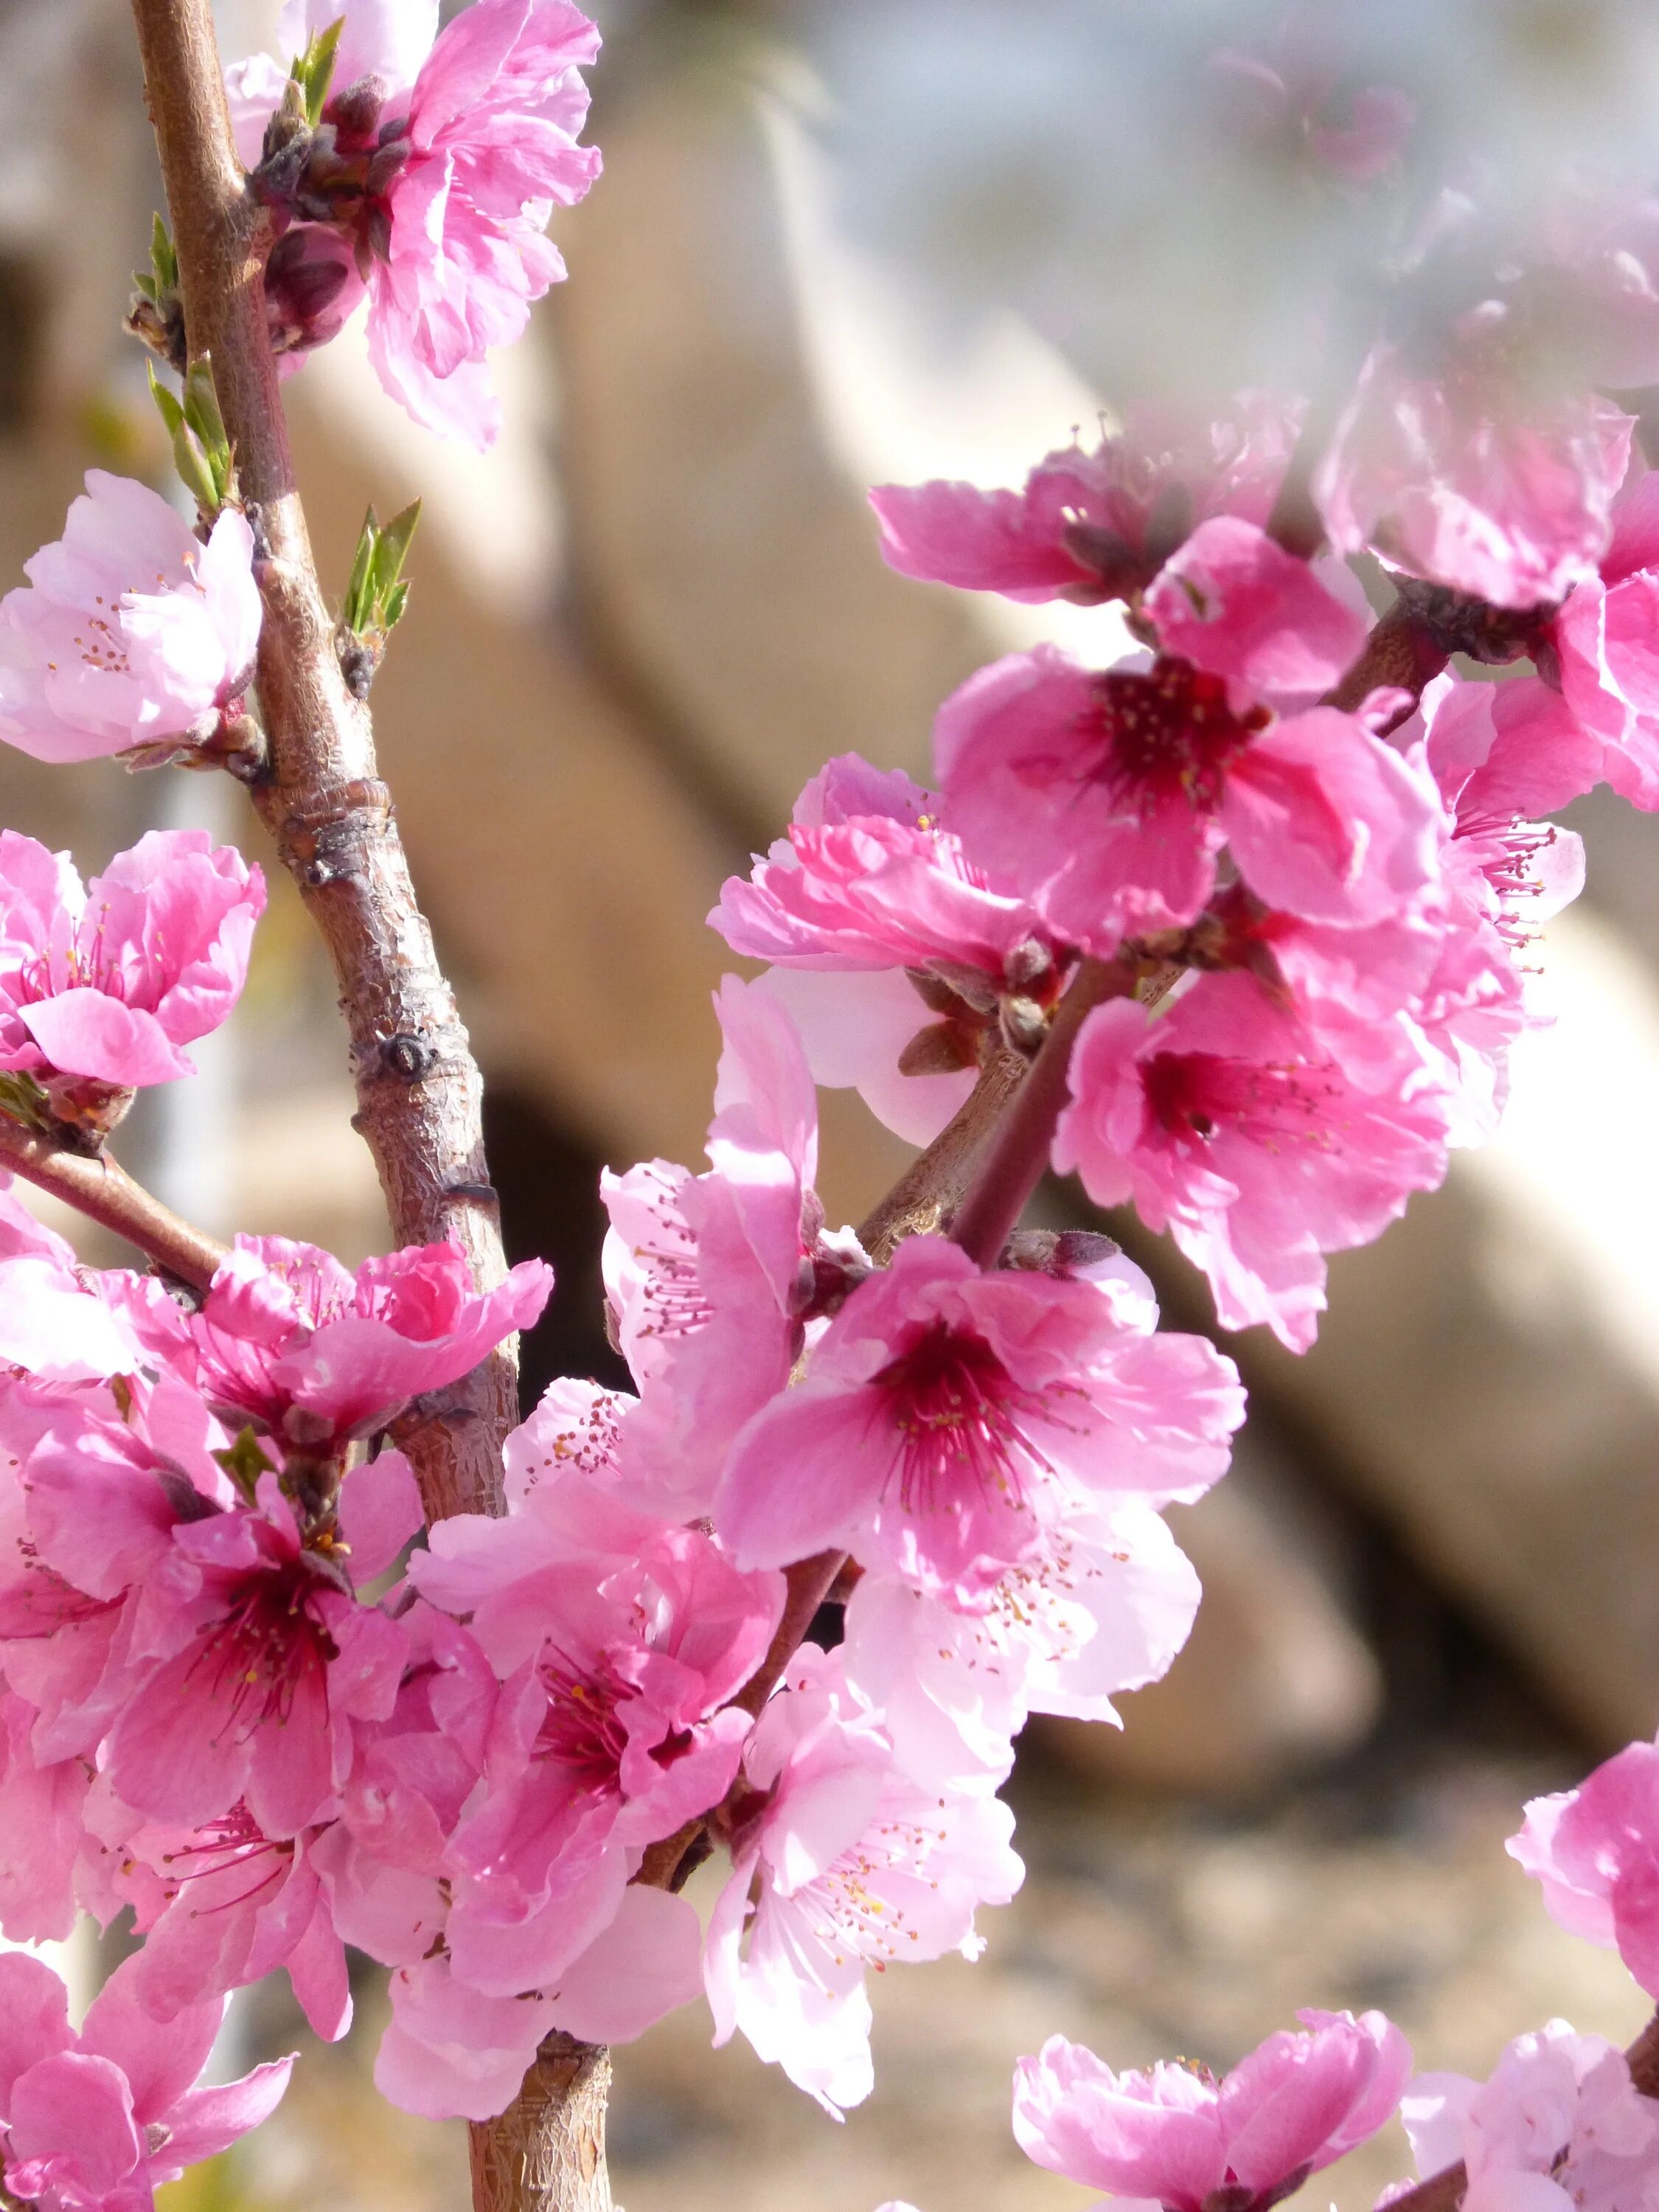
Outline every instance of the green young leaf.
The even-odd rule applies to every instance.
[[[228,452],[228,441],[217,398],[210,356],[202,355],[191,363],[185,381],[183,397],[185,417],[210,457]]]
[[[172,447],[176,471],[184,484],[204,513],[216,514],[222,502],[222,490],[216,473],[189,428],[181,422],[173,437]]]
[[[307,122],[314,129],[319,122],[331,82],[344,21],[343,15],[315,37],[304,52],[294,60],[289,75],[303,93]]]
[[[153,278],[158,295],[178,289],[179,267],[176,250],[161,216],[158,212],[154,216],[151,249],[151,262]]]
[[[184,410],[178,399],[157,377],[153,364],[149,365],[149,381],[151,396],[161,416],[170,440],[176,438],[184,422]]]
[[[370,587],[379,537],[379,526],[373,505],[368,508],[357,544],[345,596],[343,617],[346,629],[359,634],[366,625],[371,604]]]
[[[383,617],[383,628],[388,631],[394,628],[402,617],[406,605],[410,587],[408,580],[401,580],[396,584],[387,596],[384,604]]]
[[[382,639],[401,616],[407,601],[408,585],[400,576],[422,510],[418,498],[386,525],[380,525],[372,507],[368,510],[358,542],[343,605],[343,627],[356,637],[371,640]]]
[[[258,1477],[264,1473],[276,1472],[276,1464],[262,1450],[251,1425],[243,1426],[230,1446],[211,1452],[210,1456],[219,1464],[251,1502],[255,1497]]]

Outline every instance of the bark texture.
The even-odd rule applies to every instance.
[[[605,2141],[605,2120],[611,2080],[609,2053],[556,2033],[544,2042],[514,2105],[500,2120],[471,2130],[471,2173],[475,2206],[514,2206],[526,2212],[611,2212]]]

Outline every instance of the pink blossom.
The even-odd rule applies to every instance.
[[[0,1785],[8,1813],[0,1833],[0,1926],[11,1943],[66,1939],[73,1930],[76,1916],[76,1876],[83,1842],[83,1814],[89,1780],[85,1761],[76,1757],[45,1763],[35,1756],[33,1740],[38,1717],[33,1708],[9,1691],[0,1691]]]
[[[1270,2036],[1218,2083],[1206,2069],[1182,2061],[1116,2075],[1085,2047],[1052,2037],[1037,2057],[1020,2060],[1014,2079],[1013,2130],[1023,2149],[1037,2164],[1119,2198],[1155,2201],[1170,2212],[1204,2212],[1205,2204],[1260,2212],[1292,2193],[1305,2179],[1376,2133],[1394,2113],[1410,2070],[1412,2053],[1402,2034],[1378,2011],[1359,2016],[1304,2009],[1298,2015],[1308,2033],[1280,2031]]]
[[[1257,526],[1231,516],[1204,522],[1167,562],[1145,598],[1145,612],[1158,629],[1163,652],[1240,684],[1257,696],[1315,698],[1334,685],[1360,653],[1368,626],[1367,617],[1326,585],[1309,563],[1284,550]]]
[[[377,2058],[374,2078],[380,2093],[402,2109],[434,2118],[488,2119],[512,2102],[544,2037],[558,2028],[584,2041],[612,2044],[631,2040],[671,2010],[693,1999],[699,1987],[699,1929],[696,1911],[686,1899],[653,1889],[632,1887],[623,1893],[614,1917],[562,1973],[557,1989],[489,1996],[463,1982],[442,1952],[395,1970],[391,1979],[392,2016]]]
[[[507,1519],[458,1515],[433,1527],[428,1553],[411,1561],[410,1577],[431,1602],[470,1618],[471,1632],[504,1686],[487,1751],[488,1795],[467,1811],[443,1862],[454,1893],[446,1936],[457,1977],[490,1996],[551,1985],[613,1917],[639,1851],[721,1800],[735,1775],[750,1717],[727,1705],[764,1656],[782,1606],[780,1577],[738,1574],[700,1532],[641,1516],[574,1477],[540,1485]]]
[[[1257,141],[1270,156],[1279,154],[1306,163],[1315,176],[1335,179],[1352,188],[1364,187],[1394,168],[1416,121],[1416,104],[1399,88],[1384,85],[1364,86],[1347,100],[1346,120],[1332,99],[1337,73],[1309,36],[1313,26],[1304,9],[1279,44],[1278,68],[1252,55],[1224,50],[1210,56],[1208,64],[1223,92],[1226,118],[1245,137]]]
[[[784,1387],[803,1341],[803,1313],[815,1294],[817,1266],[863,1265],[854,1246],[827,1245],[816,1193],[817,1133],[815,1087],[787,1012],[763,991],[728,976],[715,1000],[724,1041],[708,1142],[710,1170],[702,1176],[660,1160],[601,1180],[612,1226],[603,1253],[606,1288],[617,1340],[640,1387],[641,1401],[617,1433],[617,1473],[637,1504],[684,1519],[706,1511],[730,1443],[750,1416]]]
[[[1408,572],[1504,608],[1549,605],[1594,575],[1610,535],[1610,507],[1627,468],[1632,420],[1604,400],[1577,391],[1547,396],[1516,387],[1507,351],[1517,343],[1512,309],[1496,298],[1468,311],[1456,330],[1449,359],[1436,374],[1424,374],[1391,342],[1374,349],[1313,485],[1333,544],[1344,554],[1374,549]]]
[[[1659,1996],[1659,1746],[1640,1741],[1600,1765],[1577,1790],[1561,1797],[1542,1799],[1528,1805],[1526,1826],[1508,1848],[1526,1869],[1540,1878],[1550,1915],[1573,1932],[1602,1944],[1616,1945],[1627,1969],[1650,1995]]]
[[[121,1090],[192,1073],[193,1065],[180,1048],[216,1029],[234,1008],[245,981],[254,925],[264,905],[264,876],[233,848],[215,847],[205,830],[150,831],[83,889],[70,860],[11,830],[0,831],[0,1067],[83,1078]]]
[[[137,1362],[137,1343],[85,1279],[69,1243],[36,1221],[19,1198],[9,1176],[0,1180],[0,1365],[20,1369],[54,1383],[104,1377],[130,1370]]]
[[[1559,667],[1561,692],[1580,729],[1587,757],[1620,794],[1646,811],[1659,807],[1659,474],[1651,472],[1632,477],[1612,506],[1610,539],[1595,574],[1581,580],[1553,617],[1549,635]]]
[[[561,255],[543,233],[552,208],[580,200],[600,169],[598,151],[575,143],[586,111],[586,93],[577,70],[598,54],[598,32],[568,0],[478,0],[441,32],[414,80],[404,131],[389,141],[408,149],[380,200],[384,235],[370,231],[369,354],[386,390],[427,427],[458,433],[481,447],[494,442],[501,414],[488,379],[487,349],[516,340],[527,325],[529,307],[566,273]]]
[[[200,742],[214,733],[222,715],[234,713],[252,673],[262,607],[252,574],[253,538],[246,517],[229,507],[219,515],[205,545],[161,495],[137,481],[93,470],[86,477],[87,492],[71,503],[63,538],[43,548],[24,566],[30,582],[0,600],[0,738],[40,759],[61,763],[89,759],[168,740]]]
[[[520,1262],[495,1289],[479,1294],[459,1249],[450,1244],[416,1247],[368,1260],[353,1273],[319,1248],[275,1237],[240,1237],[215,1276],[200,1311],[185,1312],[155,1285],[138,1285],[126,1304],[131,1320],[153,1356],[168,1363],[233,1426],[250,1421],[294,1446],[326,1453],[385,1425],[413,1396],[445,1387],[471,1371],[502,1339],[535,1322],[551,1289],[552,1272],[539,1261]]]
[[[1082,1511],[1048,1529],[1040,1552],[1004,1575],[983,1613],[965,1613],[893,1577],[866,1571],[847,1603],[842,1661],[852,1686],[880,1712],[899,1766],[921,1785],[957,1791],[998,1784],[1012,1765],[1014,1736],[1033,1711],[1122,1725],[1112,1698],[1161,1677],[1184,1644],[1198,1607],[1198,1576],[1151,1504],[1130,1498],[1102,1511]]]
[[[1428,1077],[1374,1094],[1357,1085],[1315,1034],[1275,1002],[1252,975],[1201,975],[1156,1018],[1131,1000],[1097,1006],[1080,1030],[1068,1073],[1072,1102],[1061,1116],[1054,1151],[1057,1168],[1079,1172],[1087,1192],[1102,1206],[1133,1201],[1149,1228],[1170,1229],[1181,1249],[1209,1276],[1218,1317],[1228,1328],[1267,1322],[1291,1350],[1308,1347],[1324,1304],[1325,1253],[1367,1243],[1402,1212],[1410,1191],[1437,1187],[1446,1170],[1446,1106]]]
[[[326,1828],[274,1838],[265,1834],[243,1800],[198,1826],[151,1820],[120,1804],[106,1788],[95,1788],[87,1817],[104,1893],[88,1898],[102,1919],[131,1905],[145,1940],[130,1970],[135,1997],[155,2020],[167,2022],[281,1968],[287,1972],[295,1998],[314,2032],[327,2041],[343,2037],[353,2017],[344,1952],[319,1873],[316,1848]]]
[[[903,1579],[966,1610],[986,1611],[1008,1569],[1042,1554],[1054,1524],[1118,1492],[1196,1497],[1223,1473],[1243,1404],[1232,1366],[1197,1338],[1152,1333],[1145,1307],[1113,1285],[1009,1269],[981,1272],[958,1247],[933,1236],[902,1243],[890,1265],[853,1291],[814,1351],[805,1380],[759,1413],[738,1441],[716,1497],[715,1528],[741,1565],[782,1565],[834,1546],[878,1557]]]
[[[198,2007],[160,2027],[135,2001],[131,1960],[118,1970],[93,2003],[78,2036],[69,2027],[67,1992],[57,1976],[36,1958],[9,1952],[0,1955],[0,2152],[9,2195],[54,2212],[150,2212],[155,2186],[179,2177],[186,2166],[219,2154],[270,2114],[286,2089],[293,2057],[259,2067],[236,2082],[213,2087],[195,2086],[220,2028],[222,2004]]]
[[[1400,2109],[1419,2173],[1425,2177],[1462,2160],[1469,2178],[1462,2200],[1471,2212],[1623,2212],[1659,2203],[1659,2107],[1634,2088],[1625,2054],[1600,2037],[1576,2033],[1565,2021],[1557,2020],[1509,2044],[1487,2083],[1449,2073],[1425,2075],[1411,2082]]]
[[[438,33],[439,0],[354,0],[343,10],[337,0],[286,0],[274,32],[275,57],[262,52],[227,68],[226,82],[239,156],[249,169],[258,164],[265,125],[282,101],[289,60],[302,55],[315,40],[337,21],[342,23],[325,120],[334,97],[372,80],[381,100],[406,106],[408,94]]]
[[[1294,441],[1294,411],[1261,395],[1245,394],[1213,424],[1177,423],[1142,410],[1121,436],[1104,437],[1092,453],[1076,443],[1049,454],[1031,471],[1023,491],[984,491],[965,483],[935,481],[915,487],[883,486],[870,495],[882,528],[882,551],[890,566],[906,575],[1030,601],[1063,598],[1088,605],[1142,589],[1197,522],[1222,513],[1265,521]]]
[[[971,1959],[983,1948],[972,1927],[977,1905],[1006,1903],[1019,1887],[1024,1869],[1009,1845],[1013,1818],[997,1798],[980,1792],[943,1799],[898,1772],[877,1718],[848,1693],[833,1658],[805,1648],[791,1666],[787,1687],[763,1712],[745,1759],[745,1776],[758,1801],[732,1841],[732,1872],[715,1905],[708,1935],[704,1972],[719,2045],[740,2030],[764,2062],[775,2063],[835,2117],[867,2095],[872,2086],[866,1967],[935,1959],[953,1949]]]
[[[1217,854],[1227,842],[1243,879],[1267,904],[1314,921],[1352,926],[1387,919],[1433,879],[1442,810],[1427,780],[1352,717],[1322,706],[1274,723],[1265,706],[1236,708],[1226,680],[1184,659],[1161,658],[1147,667],[1092,673],[1050,647],[996,662],[961,688],[941,708],[935,735],[948,823],[982,864],[1005,872],[1065,939],[1109,957],[1123,939],[1194,921],[1214,885]],[[1208,635],[1212,659],[1248,652],[1250,632],[1265,652],[1275,651],[1246,593],[1235,603],[1238,629],[1219,623]]]
[[[761,986],[785,1008],[794,1024],[815,1082],[822,1087],[854,1089],[872,1115],[905,1141],[920,1147],[931,1143],[970,1096],[998,1028],[993,992],[975,989],[981,1005],[971,1006],[961,993],[967,978],[959,972],[950,985],[915,971],[837,973],[779,966],[761,979]]]
[[[328,1813],[351,1766],[354,1723],[389,1712],[402,1671],[405,1644],[396,1622],[355,1601],[346,1573],[331,1553],[302,1544],[294,1510],[269,1474],[259,1478],[258,1510],[208,1513],[173,1527],[169,1549],[147,1574],[131,1634],[135,1660],[150,1662],[110,1733],[107,1753],[110,1782],[123,1802],[155,1819],[197,1827],[222,1818],[242,1799],[264,1836],[290,1838]]]

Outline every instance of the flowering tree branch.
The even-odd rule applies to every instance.
[[[970,1096],[941,1133],[921,1153],[859,1227],[860,1239],[869,1256],[878,1264],[884,1263],[898,1243],[908,1236],[936,1231],[951,1216],[967,1190],[981,1156],[1027,1073],[1030,1062],[1005,1046],[999,1046],[987,1062]]]
[[[248,193],[232,138],[209,0],[133,0],[145,80],[172,217],[191,357],[209,356],[242,493],[261,540],[260,589],[264,609],[256,678],[270,760],[252,797],[327,945],[341,990],[358,1101],[357,1125],[373,1151],[398,1243],[455,1243],[466,1255],[479,1288],[491,1289],[505,1274],[496,1200],[483,1155],[480,1077],[414,891],[386,789],[378,778],[370,717],[343,678],[301,507],[267,324],[262,274],[268,220]],[[505,1346],[445,1396],[410,1446],[430,1516],[501,1510],[500,1443],[516,1417],[516,1361]]]
[[[197,1291],[204,1291],[227,1252],[224,1246],[174,1213],[136,1182],[106,1152],[91,1156],[65,1147],[0,1115],[0,1163],[145,1254],[160,1269]]]

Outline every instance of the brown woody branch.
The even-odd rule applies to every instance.
[[[361,1129],[374,1157],[398,1243],[453,1241],[465,1255],[481,1290],[505,1274],[496,1196],[489,1182],[482,1140],[480,1076],[416,897],[386,788],[379,781],[369,714],[344,684],[301,507],[266,319],[262,278],[268,223],[249,197],[233,144],[210,0],[132,0],[137,34],[178,253],[190,354],[211,356],[219,403],[235,454],[240,487],[261,544],[264,615],[256,680],[271,761],[252,795],[331,953],[347,1020]],[[606,2207],[603,2154],[592,2154],[591,2134],[602,2118],[605,2066],[598,2057],[534,2069],[523,2097],[501,2118],[473,2131],[479,2212]],[[429,1516],[502,1510],[501,1443],[516,1418],[516,1359],[506,1346],[438,1401],[431,1420],[408,1444]]]
[[[937,1231],[947,1224],[966,1194],[981,1157],[1008,1105],[1025,1078],[1030,1062],[1000,1044],[986,1064],[972,1093],[945,1128],[916,1159],[859,1227],[858,1235],[866,1251],[878,1266],[885,1263],[898,1243],[911,1235]]]
[[[127,1242],[166,1273],[196,1290],[205,1291],[228,1249],[174,1213],[136,1182],[107,1154],[91,1156],[63,1148],[47,1137],[33,1133],[9,1118],[0,1115],[0,1164]]]

